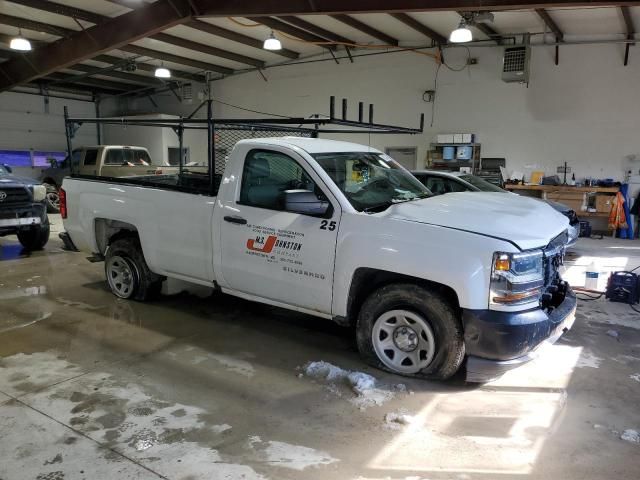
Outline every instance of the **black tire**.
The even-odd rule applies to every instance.
[[[19,241],[25,250],[32,251],[43,249],[49,240],[50,228],[48,217],[45,216],[45,220],[42,224],[29,227],[29,228],[17,231],[17,236]]]
[[[420,286],[412,284],[393,284],[382,287],[371,294],[361,307],[358,318],[356,333],[358,349],[366,362],[375,367],[401,375],[440,380],[449,379],[459,370],[463,362],[465,354],[463,331],[461,322],[452,306],[440,295]],[[424,368],[412,373],[395,370],[384,363],[377,353],[373,343],[374,326],[384,314],[395,310],[404,310],[420,316],[430,327],[435,346],[431,360]]]
[[[42,184],[46,187],[47,194],[46,198],[47,210],[48,213],[56,213],[54,214],[60,213],[59,200],[58,188],[54,185],[46,183]]]
[[[105,257],[105,273],[109,287],[115,295],[121,298],[145,301],[153,298],[159,295],[161,288],[163,278],[150,270],[146,262],[138,239],[134,237],[129,237],[116,240],[109,245]],[[126,267],[129,267],[132,273],[131,278],[132,283],[130,290],[125,294],[112,285],[109,276],[112,271],[114,259],[123,259]]]

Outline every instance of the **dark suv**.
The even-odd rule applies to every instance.
[[[28,250],[35,250],[42,249],[49,239],[50,227],[46,209],[46,187],[35,180],[12,175],[10,167],[0,165],[0,237],[7,235],[16,234],[23,247]]]

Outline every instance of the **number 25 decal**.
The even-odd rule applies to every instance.
[[[321,222],[320,229],[325,230],[334,231],[336,227],[336,222],[334,221],[330,221],[330,222],[326,220],[322,220]]]

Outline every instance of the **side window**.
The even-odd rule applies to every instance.
[[[110,165],[123,165],[124,159],[123,150],[119,148],[112,148],[107,151],[107,154],[105,160],[105,164]]]
[[[459,182],[455,180],[449,179],[445,179],[445,189],[447,193],[452,192],[460,192],[467,191],[467,188]]]
[[[246,156],[243,172],[240,196],[240,203],[251,206],[276,210],[284,210],[284,191],[294,189],[300,189],[312,191],[316,191],[315,185],[309,176],[296,161],[284,154],[278,152],[261,150],[253,150]]]
[[[442,178],[434,176],[428,177],[425,186],[435,195],[439,195],[443,194],[447,192],[445,186],[445,184]]]
[[[84,161],[85,162],[83,162],[85,166],[92,166],[96,165],[97,157],[97,149],[87,149],[85,154]]]

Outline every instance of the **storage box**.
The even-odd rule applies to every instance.
[[[572,209],[578,213],[581,212],[584,199],[584,194],[580,192],[551,192],[547,194],[547,200],[548,200],[560,203]]]
[[[462,136],[462,143],[473,143],[474,141],[474,134],[468,133],[463,133]]]
[[[437,143],[444,144],[449,144],[454,143],[454,135],[452,134],[438,134],[437,137]]]
[[[453,143],[463,143],[463,134],[459,133],[453,135]]]
[[[605,213],[609,213],[611,210],[615,196],[611,195],[595,195],[595,204],[596,212]]]

